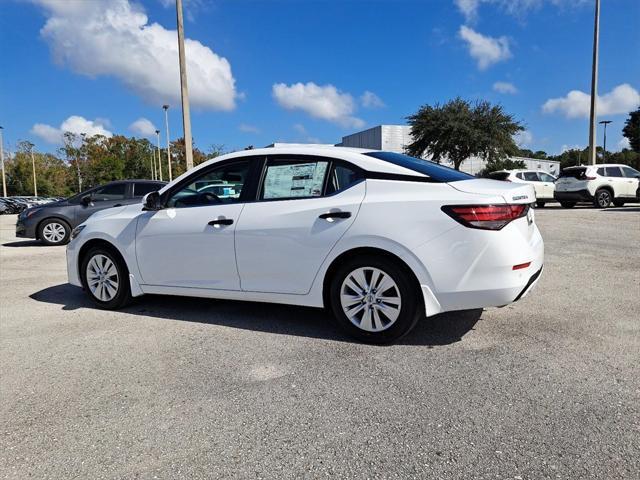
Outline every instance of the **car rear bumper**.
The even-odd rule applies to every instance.
[[[557,201],[562,202],[575,202],[586,201],[591,202],[593,199],[593,197],[588,190],[584,189],[585,190],[567,191],[557,191],[554,193],[554,197]]]

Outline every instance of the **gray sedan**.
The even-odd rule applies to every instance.
[[[19,216],[16,226],[16,236],[24,238],[35,238],[48,245],[62,245],[68,243],[72,229],[83,222],[95,212],[109,208],[140,202],[143,196],[149,192],[161,189],[166,183],[157,181],[145,180],[126,180],[112,182],[83,192],[67,199],[25,209]]]

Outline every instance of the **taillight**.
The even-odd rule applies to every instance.
[[[513,220],[526,216],[529,209],[529,204],[504,204],[502,205],[458,205],[442,206],[442,211],[466,227],[489,230],[500,230]]]

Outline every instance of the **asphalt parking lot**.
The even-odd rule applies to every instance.
[[[385,348],[357,344],[344,337],[321,311],[297,307],[165,297],[145,297],[121,313],[93,310],[80,289],[66,285],[65,250],[14,238],[15,216],[0,216],[0,429],[0,478],[319,478],[482,478],[527,479],[554,478],[640,478],[640,206],[601,211],[590,208],[535,210],[546,244],[546,270],[536,289],[523,300],[506,308],[447,314],[422,322],[403,343]]]

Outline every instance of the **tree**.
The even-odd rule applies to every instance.
[[[453,162],[455,169],[459,169],[463,161],[472,156],[478,156],[489,161],[495,161],[503,159],[519,152],[513,137],[517,132],[524,130],[523,126],[510,115],[505,113],[501,105],[492,105],[486,101],[469,102],[458,97],[443,105],[436,104],[435,106],[424,105],[414,114],[408,117],[409,123],[414,141],[406,147],[407,154],[419,157],[427,155],[437,162],[444,159]]]
[[[640,108],[634,111],[629,113],[629,117],[626,121],[623,130],[623,134],[629,141],[632,150],[637,153],[640,153]]]

